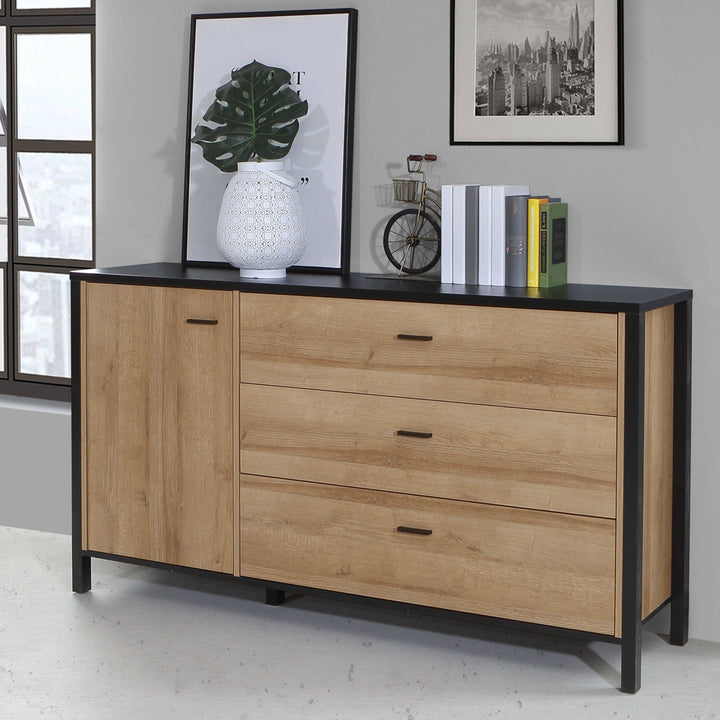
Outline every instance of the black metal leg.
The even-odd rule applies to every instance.
[[[673,502],[672,581],[670,641],[672,645],[685,645],[688,640],[689,601],[689,531],[690,509],[690,442],[691,420],[691,331],[692,309],[691,301],[675,305],[674,403],[675,418],[673,444]]]
[[[266,590],[266,604],[275,606],[280,605],[284,603],[286,598],[286,594],[284,590],[267,587]]]
[[[72,571],[72,588],[74,593],[83,593],[88,592],[91,588],[91,558],[74,553],[73,552]]]
[[[72,524],[72,590],[77,593],[85,593],[91,589],[91,558],[82,555],[82,439],[81,417],[82,405],[80,392],[82,363],[81,362],[81,290],[79,281],[73,280],[71,284],[71,326],[72,372],[71,392],[72,402],[71,426],[72,432],[72,477],[71,500]]]
[[[641,681],[641,644],[640,629],[634,637],[623,638],[621,649],[622,658],[621,663],[621,691],[627,693],[633,694],[639,692]]]
[[[628,313],[626,317],[625,368],[625,401],[623,517],[622,627],[622,649],[621,688],[623,692],[634,693],[639,690],[641,678],[642,614],[643,493],[644,451],[644,391],[645,361],[645,315]]]

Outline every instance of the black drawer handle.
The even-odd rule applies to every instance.
[[[418,528],[403,526],[398,526],[396,529],[397,532],[417,535],[428,536],[432,534],[432,530],[428,529]]]
[[[185,322],[189,324],[204,325],[217,325],[219,320],[213,319],[206,319],[188,318]]]
[[[402,334],[397,334],[396,338],[400,340],[404,340],[424,342],[428,342],[433,340],[433,336],[422,335]]]
[[[411,437],[416,438],[427,439],[432,438],[433,434],[432,433],[411,431],[405,430],[397,430],[395,435],[406,437]]]

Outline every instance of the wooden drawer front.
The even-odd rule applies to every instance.
[[[241,301],[241,376],[243,382],[474,403],[610,415],[617,414],[617,316],[605,314],[441,305],[437,304],[251,294],[243,293]],[[427,339],[397,339],[401,335]]]
[[[563,413],[253,385],[241,385],[241,471],[245,473],[448,498],[614,518],[616,507],[616,418]],[[424,434],[432,437],[397,435],[397,431]]]
[[[525,621],[609,634],[614,628],[615,525],[614,521],[370,491],[241,475],[241,572],[244,576]],[[403,527],[432,531],[430,535],[410,534],[396,530]]]

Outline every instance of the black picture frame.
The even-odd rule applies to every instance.
[[[580,90],[575,93],[566,85],[568,98],[557,96],[548,104],[547,82],[553,82],[543,56],[548,51],[532,42],[528,56],[525,48],[509,38],[493,37],[496,48],[486,44],[487,50],[480,61],[476,33],[482,26],[483,0],[450,0],[450,145],[624,145],[624,97],[623,0],[578,0],[580,4],[592,4],[592,27],[588,24],[575,31],[577,42],[554,37],[558,60],[564,58],[565,69],[557,72],[558,81],[567,73]],[[571,48],[577,53],[586,52],[585,32],[591,32],[592,62],[592,95],[586,92],[582,82],[589,84],[585,60],[567,51]],[[495,85],[488,75],[487,91],[477,80],[478,74],[496,59],[504,78]],[[494,97],[505,95],[504,115],[492,109],[493,88],[497,88]],[[567,0],[568,36],[573,32],[571,14],[576,11],[576,0]],[[516,62],[515,73],[510,72],[511,57],[530,57],[525,80],[523,62]],[[543,79],[542,109],[530,103],[537,97],[538,83]],[[513,97],[523,98],[523,92],[527,93],[527,109],[519,104],[513,117]],[[526,39],[541,20],[530,14],[527,23]],[[506,22],[505,26],[514,32],[518,24]],[[487,31],[499,35],[496,27]],[[593,113],[586,112],[591,101]],[[511,49],[513,44],[519,48],[516,52]],[[566,57],[560,52],[564,46]],[[546,78],[535,75],[542,72]]]
[[[286,28],[294,23],[305,31],[296,33],[291,42],[269,42],[265,63],[283,66],[283,60],[275,62],[279,47],[295,53],[312,67],[331,68],[333,57],[340,60],[335,67],[344,65],[345,73],[335,78],[340,86],[334,94],[336,103],[326,115],[339,118],[314,136],[328,139],[325,148],[312,147],[324,157],[329,154],[335,160],[327,167],[313,165],[310,170],[302,170],[302,163],[294,160],[298,141],[302,142],[303,124],[289,157],[294,163],[292,174],[307,176],[317,172],[320,182],[303,184],[309,195],[301,195],[307,227],[308,249],[298,264],[287,270],[342,275],[349,274],[356,59],[357,51],[357,10],[351,8],[191,15],[190,64],[188,91],[182,258],[183,266],[211,266],[230,267],[221,257],[215,245],[215,225],[224,187],[230,176],[204,162],[207,178],[212,171],[223,177],[212,179],[215,186],[210,208],[206,201],[199,210],[194,194],[198,186],[193,182],[200,164],[201,149],[190,141],[196,125],[223,79],[221,75],[205,86],[198,88],[202,50],[198,34],[222,26],[222,33],[235,33],[238,40],[251,38],[256,46],[269,27]],[[252,56],[247,42],[236,42],[233,47],[239,48],[225,71],[228,80],[231,69],[261,58]],[[315,33],[307,34],[313,23],[320,33],[329,33],[337,24],[344,34],[333,43],[319,42]],[[329,52],[328,45],[334,47],[334,56],[318,57],[318,53]],[[322,87],[332,89],[330,81],[322,77]],[[297,67],[287,67],[295,81]],[[195,214],[201,211],[207,215],[201,222]],[[312,97],[307,97],[310,104],[309,120],[313,113]],[[324,213],[332,218],[332,222],[321,222]],[[220,63],[213,50],[211,63]],[[324,195],[318,190],[321,186],[328,189]],[[325,115],[326,108],[321,105],[318,110]],[[320,212],[313,211],[319,204]]]

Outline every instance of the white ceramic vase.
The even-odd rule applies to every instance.
[[[241,277],[254,278],[285,278],[287,268],[298,262],[304,252],[306,244],[305,226],[300,200],[297,181],[284,171],[284,161],[239,162],[237,172],[230,180],[224,194],[218,219],[217,242],[223,257],[232,265],[239,268]]]

